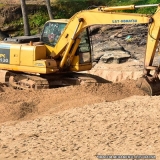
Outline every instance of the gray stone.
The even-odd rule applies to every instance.
[[[106,51],[105,54],[99,59],[105,63],[122,63],[127,61],[131,56],[129,53],[121,50],[116,50],[112,51]]]

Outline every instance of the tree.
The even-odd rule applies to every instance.
[[[50,19],[53,19],[53,15],[51,9],[50,0],[46,0],[46,4],[49,16]]]
[[[27,8],[25,1],[26,0],[21,0],[21,7],[23,19],[24,29],[24,35],[26,36],[30,36],[30,30],[28,17]]]

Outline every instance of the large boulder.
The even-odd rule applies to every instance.
[[[123,47],[117,42],[113,41],[103,41],[105,42],[101,42],[94,45],[93,50],[94,51],[93,60],[94,62],[98,62],[100,60],[105,63],[119,63],[126,62],[131,56],[128,51],[125,51]]]
[[[112,51],[106,51],[105,54],[99,59],[101,60],[105,63],[122,63],[127,61],[131,56],[128,52],[120,50],[114,50]]]

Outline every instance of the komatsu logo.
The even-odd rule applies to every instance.
[[[137,23],[138,22],[137,19],[124,19],[120,20],[112,20],[112,23]]]
[[[6,55],[4,54],[0,54],[0,58],[6,58]]]
[[[35,66],[44,66],[44,64],[42,63],[35,63]]]

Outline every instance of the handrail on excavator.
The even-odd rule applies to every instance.
[[[148,4],[146,5],[138,5],[134,7],[136,8],[140,8],[151,7],[155,7],[160,5],[160,4]]]
[[[153,7],[160,6],[160,4],[148,4],[146,5],[135,5],[121,6],[110,7],[102,6],[98,7],[98,10],[101,11],[109,11],[124,10],[133,10],[138,8]]]

